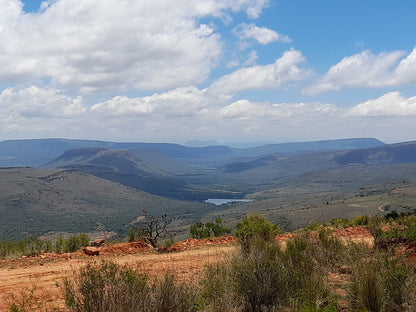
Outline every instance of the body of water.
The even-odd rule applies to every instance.
[[[232,202],[250,202],[253,200],[247,199],[208,199],[204,202],[211,203],[216,205],[220,205]]]

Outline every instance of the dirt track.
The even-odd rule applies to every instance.
[[[129,247],[126,252],[112,253],[104,253],[97,257],[89,257],[78,253],[70,255],[44,255],[40,257],[27,258],[12,260],[0,260],[0,311],[8,311],[11,301],[12,294],[19,300],[22,294],[29,295],[31,289],[35,286],[34,296],[36,302],[46,303],[48,308],[55,308],[59,311],[65,311],[61,288],[59,287],[64,277],[70,276],[72,272],[92,261],[108,260],[142,269],[150,275],[156,277],[172,271],[176,273],[179,279],[188,282],[197,281],[206,264],[213,263],[223,260],[226,255],[236,251],[236,245],[201,246],[180,252],[166,253],[161,254],[153,251],[146,251],[138,253],[129,253]],[[130,248],[130,252],[134,252],[134,248]]]

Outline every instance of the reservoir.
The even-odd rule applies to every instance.
[[[211,203],[216,205],[220,205],[233,202],[250,202],[253,200],[247,199],[208,199],[204,202]]]

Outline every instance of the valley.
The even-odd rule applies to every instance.
[[[133,221],[140,217],[144,208],[155,216],[168,215],[169,230],[174,239],[183,239],[189,236],[189,226],[197,221],[210,222],[217,217],[221,218],[226,226],[232,228],[249,213],[259,213],[288,231],[305,226],[312,221],[327,222],[335,218],[351,218],[361,214],[375,215],[384,213],[377,208],[386,203],[387,211],[409,212],[415,210],[416,164],[416,142],[408,142],[388,145],[374,139],[355,139],[269,145],[240,149],[223,146],[191,147],[165,143],[117,143],[111,142],[55,139],[37,140],[7,141],[0,142],[0,210],[1,218],[0,239],[15,239],[61,232],[66,233],[96,232],[99,225],[109,232],[116,233],[113,238],[122,239],[126,237]],[[233,201],[219,205],[205,202],[208,198],[245,199],[249,202]]]

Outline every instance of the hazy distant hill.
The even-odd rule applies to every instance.
[[[54,160],[45,165],[45,167],[52,168],[60,168],[73,169],[90,174],[153,194],[172,198],[192,200],[200,200],[208,198],[206,197],[230,196],[229,192],[223,191],[215,191],[205,188],[190,185],[182,178],[187,173],[177,174],[173,174],[159,168],[137,156],[137,155],[158,156],[153,153],[149,154],[141,150],[111,150],[99,148],[87,148],[79,149],[69,150]],[[161,165],[161,167],[174,167],[173,161],[168,161],[168,165]],[[168,160],[163,158],[154,161],[159,161]],[[178,170],[184,165],[175,168]]]
[[[19,166],[32,166],[37,167],[49,162],[63,154],[66,150],[84,148],[100,148],[122,150],[151,150],[156,151],[162,154],[166,157],[179,161],[185,164],[196,165],[218,165],[223,164],[233,158],[246,157],[255,157],[275,153],[284,153],[300,151],[341,150],[380,146],[384,144],[380,140],[369,138],[359,138],[355,139],[349,139],[294,143],[273,144],[243,149],[232,148],[225,146],[188,147],[177,144],[167,143],[142,143],[138,142],[124,143],[109,142],[105,141],[81,140],[55,139],[16,140],[0,141],[0,167]]]
[[[115,231],[128,230],[125,226],[142,214],[141,212],[144,207],[151,213],[159,216],[165,213],[170,217],[180,216],[184,223],[189,218],[197,219],[200,214],[209,211],[211,206],[201,203],[179,201],[155,196],[77,171],[69,170],[42,170],[31,168],[12,168],[10,169],[0,169],[0,239],[25,237],[29,235],[39,235],[52,231],[82,232],[93,231],[97,226],[97,222],[102,223],[106,229]]]
[[[388,164],[403,163],[416,162],[416,142],[407,142],[401,143],[388,145],[372,148],[355,150],[347,151],[342,153],[338,156],[333,159],[340,165],[353,164]]]

